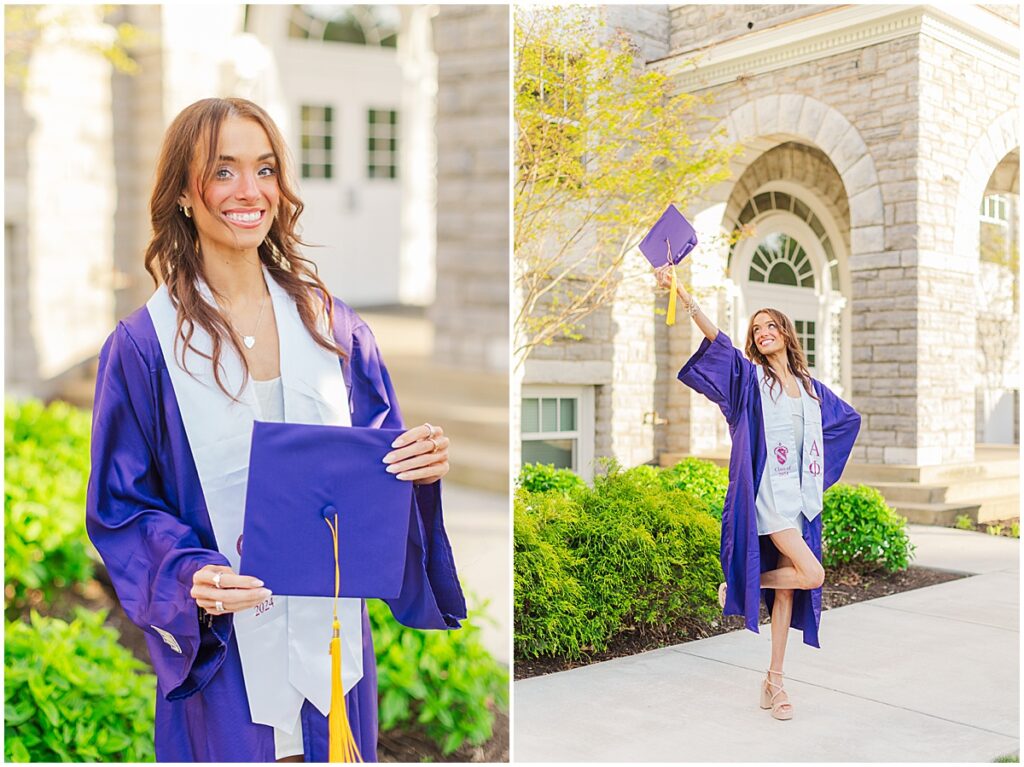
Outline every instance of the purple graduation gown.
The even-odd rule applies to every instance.
[[[728,423],[732,442],[729,466],[729,485],[723,509],[720,558],[728,589],[724,614],[744,615],[747,629],[758,632],[760,591],[770,612],[774,601],[774,589],[760,589],[760,573],[776,568],[778,552],[769,536],[758,536],[755,502],[767,455],[760,395],[755,365],[745,358],[724,332],[720,331],[713,342],[704,339],[699,348],[678,373],[680,380],[719,406]],[[813,379],[813,387],[821,402],[822,430],[824,445],[824,490],[834,484],[842,474],[860,427],[860,415],[819,381]],[[815,590],[795,590],[791,626],[802,630],[804,643],[817,647],[821,608],[821,591]],[[803,525],[803,539],[820,562],[822,518],[819,514],[814,520]]]
[[[87,531],[107,566],[121,603],[130,619],[144,630],[157,680],[155,747],[157,761],[214,762],[275,762],[274,729],[251,722],[231,614],[214,617],[210,625],[200,620],[197,606],[189,595],[194,572],[207,564],[227,565],[216,544],[198,475],[154,325],[145,306],[119,323],[100,353],[93,418],[92,467],[87,496]],[[406,626],[425,629],[457,629],[467,612],[442,518],[440,483],[415,487],[402,592],[388,603],[396,619]],[[370,329],[349,307],[335,299],[333,336],[350,355],[342,362],[354,427],[404,428],[392,386]],[[363,677],[346,696],[347,713],[364,761],[377,761],[377,678],[369,619],[363,603]],[[307,700],[300,711],[306,761],[328,761],[328,720]],[[178,642],[180,652],[161,639],[153,626],[164,628]]]

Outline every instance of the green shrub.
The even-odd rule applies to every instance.
[[[974,530],[974,524],[970,516],[966,514],[961,514],[956,517],[954,527],[961,530]]]
[[[60,401],[44,407],[39,401],[29,400],[19,403],[5,402],[5,578],[6,614],[9,620],[23,613],[28,606],[52,602],[57,592],[73,584],[86,581],[92,576],[94,564],[85,528],[85,496],[89,470],[90,415]]]
[[[701,500],[677,488],[665,488],[654,467],[642,466],[623,472],[612,463],[605,476],[596,478],[593,488],[582,486],[563,496],[534,494],[522,489],[516,496],[515,575],[516,656],[560,655],[571,658],[605,649],[612,638],[623,631],[646,626],[665,626],[684,616],[712,619],[718,615],[716,588],[722,577],[718,557],[720,530]]]
[[[574,488],[585,485],[584,480],[569,469],[557,469],[551,464],[524,464],[521,469],[518,481],[518,485],[531,492],[541,492],[555,490],[565,493]]]
[[[1020,537],[1019,532],[1019,521],[1013,521],[1010,525],[1010,533],[1011,537],[1018,538]]]
[[[5,624],[5,760],[21,762],[118,761],[154,761],[153,729],[154,725],[155,677],[118,640],[118,632],[103,625],[107,613],[79,610],[71,623],[32,612],[30,622],[14,621]]]
[[[566,648],[588,646],[599,639],[584,607],[584,594],[578,578],[581,568],[579,558],[564,542],[570,532],[578,527],[581,512],[578,504],[573,498],[555,493],[531,493],[525,488],[518,488],[514,501],[514,643],[518,657],[533,657],[559,654]]]
[[[667,487],[674,487],[688,492],[700,498],[706,502],[708,510],[716,519],[721,520],[729,480],[727,469],[709,461],[691,457],[687,457],[671,467],[662,470],[661,478]]]
[[[879,491],[864,485],[852,486],[838,483],[826,492],[823,499],[822,528],[823,563],[826,568],[849,564],[882,567],[891,572],[907,569],[915,547],[910,542],[905,519],[890,508]]]
[[[478,623],[483,617],[482,611],[472,609],[461,630],[453,631],[424,631],[406,628],[395,621],[386,605],[376,600],[368,600],[377,664],[379,699],[379,725],[382,731],[416,722],[447,756],[467,741],[477,746],[491,739],[496,707],[507,712],[509,677],[507,670],[487,652],[480,640]]]

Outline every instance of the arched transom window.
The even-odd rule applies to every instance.
[[[751,198],[742,209],[737,220],[737,228],[743,227],[751,222],[758,216],[771,211],[789,212],[808,225],[820,242],[830,274],[832,286],[839,286],[838,260],[831,239],[819,217],[799,198],[782,191],[764,191]],[[786,244],[780,248],[769,247],[763,257],[765,264],[785,261],[795,268],[796,262],[792,260],[798,252],[803,254],[803,266],[795,270],[792,282],[778,282],[778,279],[788,278],[787,272],[780,267],[777,280],[773,271],[764,269],[766,279],[758,279],[752,271],[748,279],[769,283],[814,287],[813,274],[809,283],[805,282],[811,270],[804,247],[787,236],[791,244]],[[771,250],[778,250],[778,256],[771,256]],[[733,254],[730,250],[730,261]]]
[[[748,278],[751,282],[811,288],[815,288],[815,279],[812,264],[803,246],[794,238],[787,234],[777,232],[768,235],[758,244],[752,257]]]

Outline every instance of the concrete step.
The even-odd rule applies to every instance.
[[[979,502],[985,499],[1012,495],[1019,492],[1020,484],[1018,477],[999,477],[995,478],[961,480],[951,480],[949,484],[928,485],[909,482],[867,482],[877,489],[891,502],[903,501],[925,503],[946,503]]]
[[[434,365],[428,359],[397,357],[386,361],[389,373],[403,403],[410,396],[429,396],[456,402],[507,408],[509,395],[508,378],[506,374],[462,370]]]
[[[965,514],[973,520],[977,520],[980,509],[980,504],[915,503],[910,502],[891,503],[898,514],[902,515],[911,523],[944,526],[953,526],[958,516]]]
[[[401,408],[405,422],[410,425],[425,422],[443,426],[446,435],[453,440],[458,439],[470,438],[496,445],[508,446],[508,409],[504,406],[491,406],[472,403],[456,403],[434,397],[421,397],[414,393],[414,397],[401,397]]]
[[[443,426],[452,443],[450,480],[472,487],[502,493],[508,492],[509,437],[508,384],[507,374],[463,370],[435,365],[427,355],[400,352],[387,357],[388,370],[400,399],[403,415],[407,425],[428,422]]]
[[[659,455],[659,465],[662,467],[670,467],[687,457],[695,457],[690,454],[681,452],[666,452]],[[702,460],[710,461],[719,466],[727,468],[729,464],[729,453],[717,453],[715,454],[702,454],[696,457]]]
[[[450,470],[446,481],[452,481],[466,486],[498,493],[507,494],[509,487],[509,460],[507,443],[499,446],[470,439],[453,440],[450,456]]]
[[[1020,517],[1020,493],[982,500],[978,514],[977,521],[983,523],[998,520],[1003,520]]]
[[[964,464],[952,464],[933,466],[889,465],[850,463],[844,474],[844,481],[869,483],[876,482],[911,482],[925,484],[940,484],[954,481],[992,478],[1019,477],[1020,466],[1019,458],[1000,456],[975,461]]]

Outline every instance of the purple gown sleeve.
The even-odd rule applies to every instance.
[[[458,629],[466,615],[466,605],[456,571],[452,551],[443,523],[441,496],[441,481],[430,484],[415,486],[407,554],[402,590],[398,598],[386,601],[395,618],[406,626],[425,629]],[[384,428],[405,428],[390,377],[383,363],[375,340],[368,326],[358,320],[352,332],[352,354],[349,366],[352,391],[352,420],[354,425]]]
[[[146,633],[159,688],[168,700],[185,698],[201,690],[223,663],[232,625],[228,616],[218,616],[207,625],[201,624],[197,607],[189,594],[194,572],[207,564],[229,564],[219,552],[204,548],[193,530],[165,498],[156,458],[157,406],[153,375],[125,326],[120,323],[100,352],[93,416],[91,455],[92,465],[87,494],[86,518],[88,534],[104,561],[120,601],[128,617]]]
[[[860,414],[823,384],[815,380],[815,387],[821,400],[822,424],[822,432],[824,444],[825,466],[823,481],[824,489],[827,489],[838,481],[844,470],[860,428],[861,420]]]
[[[744,413],[744,403],[750,377],[756,375],[754,367],[732,343],[729,337],[721,329],[714,340],[703,339],[699,348],[685,364],[678,375],[680,381],[705,396],[719,406],[731,427]]]

